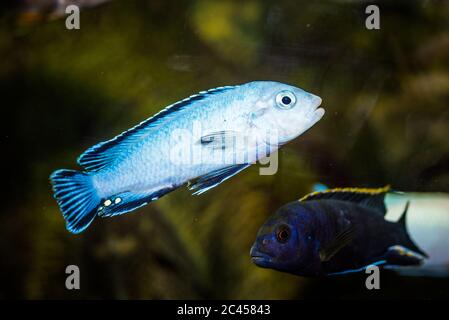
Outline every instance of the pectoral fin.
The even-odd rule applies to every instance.
[[[329,261],[334,255],[353,240],[355,236],[355,229],[351,224],[348,228],[341,232],[330,242],[321,247],[320,252],[319,250],[320,260],[323,262]]]
[[[220,131],[218,132],[213,132],[204,136],[202,136],[199,142],[202,145],[209,148],[216,149],[225,149],[231,147],[235,145],[235,140],[238,134],[237,132],[233,131]]]

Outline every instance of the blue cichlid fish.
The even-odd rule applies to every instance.
[[[74,233],[82,232],[96,216],[109,217],[132,211],[153,201],[187,183],[194,194],[199,194],[212,188],[276,150],[283,144],[302,134],[322,118],[324,111],[320,106],[321,98],[296,87],[281,83],[268,81],[257,81],[240,85],[222,87],[204,91],[169,106],[150,118],[110,140],[93,146],[79,157],[78,163],[85,168],[84,172],[69,170],[57,170],[50,177],[56,199],[66,221],[68,230]]]
[[[368,265],[375,265],[387,267],[396,266],[417,266],[423,264],[428,257],[411,239],[406,228],[406,217],[409,201],[402,208],[402,215],[396,223],[385,220],[386,210],[384,199],[390,188],[386,187],[379,189],[361,189],[355,188],[333,189],[311,193],[298,201],[289,203],[280,208],[273,216],[268,219],[258,232],[256,240],[250,252],[253,261],[256,265],[302,276],[315,276],[332,275],[363,271]]]

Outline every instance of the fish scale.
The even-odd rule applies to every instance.
[[[112,139],[93,146],[79,157],[78,162],[86,171],[80,172],[64,169],[55,171],[50,177],[56,199],[67,222],[67,229],[75,234],[81,232],[98,216],[108,217],[126,213],[141,207],[188,183],[194,194],[201,194],[240,172],[283,144],[299,136],[320,120],[324,113],[320,98],[299,88],[274,81],[255,81],[241,85],[221,87],[201,92],[165,108],[155,115]],[[178,159],[171,157],[177,152],[186,156]],[[241,145],[233,141],[244,141],[249,143]],[[279,140],[273,143],[271,135]]]
[[[389,268],[396,267],[421,266],[429,256],[411,238],[406,227],[406,219],[409,206],[409,201],[401,207],[401,218],[394,223],[385,219],[386,212],[385,197],[390,190],[389,186],[376,189],[360,188],[339,188],[320,191],[309,194],[297,201],[286,204],[267,220],[259,230],[250,252],[253,262],[260,267],[269,268],[302,276],[316,276],[339,275],[363,271],[370,265],[380,266]]]

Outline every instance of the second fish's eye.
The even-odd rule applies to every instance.
[[[288,109],[292,108],[295,104],[296,102],[296,98],[294,94],[290,91],[286,90],[279,92],[276,97],[276,104],[279,108],[284,109]]]
[[[285,243],[290,239],[291,232],[290,228],[286,225],[282,225],[280,226],[279,226],[276,232],[276,237],[278,241],[278,242]]]

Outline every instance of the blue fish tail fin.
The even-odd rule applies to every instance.
[[[62,212],[64,218],[66,222],[66,226],[69,231],[76,234],[81,232],[88,227],[95,217],[97,213],[97,208],[99,207],[101,200],[96,191],[92,183],[92,178],[89,174],[72,170],[66,170],[57,170],[51,174],[50,179],[53,186],[54,196]]]

